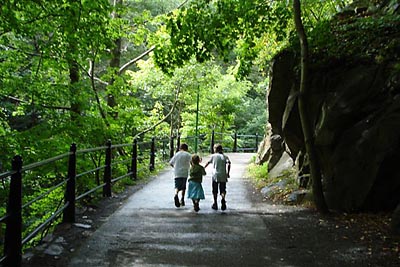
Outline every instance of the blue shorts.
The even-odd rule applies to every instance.
[[[187,178],[183,178],[179,177],[177,178],[175,178],[175,189],[178,189],[176,190],[181,191],[186,189]]]

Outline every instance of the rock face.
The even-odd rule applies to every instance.
[[[308,114],[314,128],[315,142],[321,166],[326,199],[330,208],[350,211],[363,209],[368,210],[394,209],[400,201],[400,168],[396,168],[400,158],[400,73],[393,70],[391,63],[379,64],[364,62],[349,64],[345,62],[335,62],[330,66],[323,68],[310,68],[310,93],[307,97],[308,103]],[[304,148],[295,90],[298,82],[294,69],[296,68],[294,55],[286,51],[282,53],[276,58],[272,68],[273,77],[268,94],[269,111],[272,130],[271,142],[282,137],[290,151],[294,160]]]
[[[399,204],[393,213],[392,220],[392,225],[391,225],[393,233],[399,236],[400,236],[400,204]]]

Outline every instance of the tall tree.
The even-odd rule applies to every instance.
[[[170,35],[161,35],[160,42],[155,51],[156,63],[167,72],[175,67],[183,64],[193,56],[199,61],[203,61],[219,56],[227,59],[232,56],[237,59],[237,75],[242,77],[248,74],[250,67],[260,54],[262,58],[258,58],[259,63],[267,65],[269,60],[273,58],[273,55],[293,41],[295,32],[293,20],[293,9],[288,5],[289,1],[266,1],[260,0],[248,1],[222,0],[220,1],[192,1],[189,7],[180,12],[171,15],[166,27],[166,32]],[[312,136],[305,107],[307,72],[307,61],[302,61],[302,84],[300,101],[301,119],[304,124],[306,153],[311,153],[308,159],[312,162],[313,190],[315,194],[317,207],[322,212],[327,211],[322,191],[321,175],[313,145]],[[307,24],[312,31],[314,23],[327,19],[335,13],[336,3],[347,3],[351,0],[329,0],[327,1],[304,1],[307,5]],[[300,37],[302,44],[302,59],[307,59],[307,46],[304,28],[300,19],[302,29]],[[293,7],[299,8],[300,1],[294,1]],[[297,13],[295,23],[299,22]],[[326,14],[320,11],[326,9]]]
[[[301,17],[301,9],[300,0],[293,0],[294,20],[300,43],[301,52],[300,65],[301,67],[300,84],[298,100],[298,106],[300,117],[304,138],[306,153],[308,156],[310,168],[310,176],[311,176],[314,201],[318,210],[323,213],[329,212],[328,211],[323,192],[321,172],[314,144],[314,140],[307,110],[307,97],[308,65],[309,57],[307,36],[306,35]]]

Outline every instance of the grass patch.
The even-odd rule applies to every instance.
[[[260,190],[266,187],[270,188],[269,189],[266,198],[274,202],[285,203],[289,203],[288,198],[291,193],[299,189],[298,183],[296,181],[295,177],[296,173],[294,169],[287,170],[283,172],[280,176],[272,178],[268,175],[268,164],[258,165],[253,162],[248,165],[247,171],[247,175],[253,182],[257,190]]]
[[[247,171],[247,176],[251,178],[255,184],[256,188],[259,189],[263,188],[263,187],[268,185],[267,181],[268,179],[268,164],[258,165],[253,162],[248,166]]]

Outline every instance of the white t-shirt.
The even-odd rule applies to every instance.
[[[218,153],[216,153],[211,156],[209,163],[213,163],[212,177],[214,181],[219,182],[227,182],[227,172],[226,165],[230,163],[230,159],[226,155]]]
[[[191,154],[185,151],[178,151],[171,159],[169,162],[174,168],[174,177],[177,178],[188,178],[189,174],[190,164],[191,158]]]

